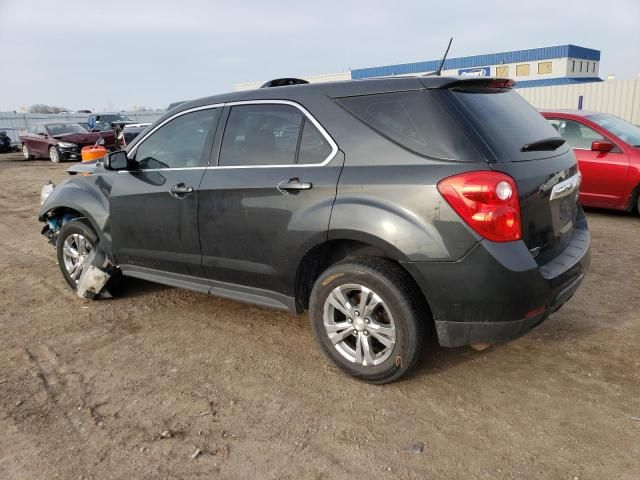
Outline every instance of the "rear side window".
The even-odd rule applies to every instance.
[[[514,91],[509,89],[470,89],[464,90],[452,91],[453,96],[459,101],[463,115],[469,120],[485,142],[493,152],[498,161],[515,161],[549,157],[561,153],[566,150],[567,146],[562,146],[554,151],[548,150],[521,152],[522,147],[540,140],[559,137],[558,131],[548,124],[542,115],[533,108],[530,104]]]
[[[297,144],[303,120],[303,115],[298,109],[289,105],[266,104],[244,105],[232,107],[227,122],[222,143],[219,164],[223,166],[262,165],[279,165],[294,164],[296,159]]]
[[[299,150],[298,163],[303,164],[314,164],[321,163],[326,160],[332,150],[332,148],[324,137],[316,127],[309,119],[305,119],[303,126]]]
[[[339,99],[339,103],[372,128],[396,143],[418,154],[439,159],[458,161],[480,161],[484,159],[465,132],[463,127],[450,109],[438,100],[431,91],[414,91],[378,94],[343,98]]]

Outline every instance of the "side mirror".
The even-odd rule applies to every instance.
[[[604,152],[609,152],[614,148],[614,144],[610,142],[606,141],[594,141],[591,146],[591,150],[593,151]]]
[[[109,153],[103,158],[103,165],[105,169],[114,171],[127,169],[129,163],[127,155],[125,151],[119,150],[121,151],[117,151]]]

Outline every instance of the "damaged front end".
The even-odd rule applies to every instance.
[[[77,294],[80,298],[87,299],[92,299],[99,295],[100,297],[105,298],[111,297],[111,293],[106,287],[111,277],[116,271],[114,267],[103,250],[98,245],[87,254],[82,272],[77,284]]]
[[[46,214],[44,217],[45,224],[40,233],[47,238],[50,244],[56,246],[58,235],[61,227],[66,223],[79,217],[76,213],[68,211],[67,212],[55,213],[51,212]]]
[[[112,296],[111,288],[115,288],[117,278],[110,282],[111,278],[119,276],[119,270],[112,262],[106,252],[101,247],[99,242],[84,251],[79,259],[81,271],[80,275],[75,282],[77,295],[82,299],[108,298]],[[46,237],[51,245],[57,246],[61,230],[65,224],[74,221],[80,221],[85,217],[76,211],[70,208],[60,206],[47,209],[47,200],[55,190],[55,185],[50,182],[42,187],[40,200],[43,207],[38,219],[45,224],[40,233]]]

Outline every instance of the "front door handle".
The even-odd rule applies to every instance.
[[[286,179],[278,183],[276,187],[279,192],[286,194],[296,193],[299,191],[312,189],[312,183],[308,182],[301,182],[297,176],[292,178]]]
[[[192,193],[193,193],[194,189],[193,187],[186,185],[184,183],[180,183],[176,185],[175,185],[170,189],[169,193],[173,196],[177,198],[182,198],[186,195]]]

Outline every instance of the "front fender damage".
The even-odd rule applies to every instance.
[[[87,299],[92,299],[98,296],[107,297],[111,296],[105,287],[114,272],[114,267],[103,250],[98,245],[88,253],[85,265],[77,285],[77,294],[80,298]]]

